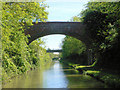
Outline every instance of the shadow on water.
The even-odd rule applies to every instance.
[[[65,65],[61,65],[63,66],[63,69],[65,66],[65,70],[64,68],[63,70],[66,77],[68,81],[68,85],[67,88],[105,88],[106,86],[102,83],[91,77],[87,75],[79,74],[81,73],[76,70],[72,69],[72,68]]]
[[[47,65],[43,68],[37,69],[29,72],[29,73],[22,75],[19,77],[14,78],[11,82],[6,84],[7,85],[3,85],[3,88],[104,88],[105,86],[104,84],[96,80],[89,76],[80,74],[73,69],[66,66],[60,65],[62,64],[58,61],[53,61],[51,65],[50,64],[48,68]]]

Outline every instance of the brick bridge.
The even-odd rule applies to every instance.
[[[29,34],[31,37],[29,39],[29,43],[30,43],[36,39],[40,37],[47,36],[45,35],[58,34],[62,34],[74,37],[82,41],[87,47],[88,54],[88,58],[91,58],[91,52],[89,50],[91,43],[91,41],[89,37],[89,33],[87,31],[86,33],[85,27],[86,29],[86,25],[85,25],[80,22],[38,22],[40,23],[35,24],[37,23],[33,23],[33,26],[31,26],[28,28],[26,28],[25,33],[25,35]]]
[[[29,39],[29,43],[30,43],[36,39],[40,37],[47,36],[45,35],[58,34],[62,34],[74,37],[80,40],[88,46],[88,44],[89,46],[91,42],[88,34],[85,30],[85,25],[84,25],[80,22],[40,22],[36,24],[34,22],[33,24],[35,25],[31,26],[30,27],[30,28],[25,30],[25,34],[28,35],[26,34],[30,34],[31,37]]]

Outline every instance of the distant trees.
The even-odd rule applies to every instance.
[[[67,35],[64,39],[62,48],[63,50],[63,54],[62,52],[63,56],[63,57],[67,57],[73,54],[79,54],[79,55],[83,53],[84,51],[85,53],[86,48],[84,44],[79,40],[75,38],[68,36]]]
[[[84,44],[79,40],[75,38],[68,36],[67,36],[63,39],[65,40],[61,43],[63,43],[62,50],[63,48],[62,57],[64,60],[65,61],[73,63],[86,64],[87,64],[87,58],[86,54],[85,50],[86,52],[86,48],[85,44]]]

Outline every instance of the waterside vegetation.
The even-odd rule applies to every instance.
[[[107,84],[112,87],[120,87],[120,76],[119,78],[120,70],[119,72],[120,66],[120,60],[119,62],[120,54],[120,14],[119,16],[120,10],[120,2],[88,2],[86,5],[86,9],[82,11],[79,15],[73,17],[71,20],[77,22],[75,21],[79,21],[81,22],[87,26],[86,30],[88,33],[91,39],[92,43],[91,47],[89,48],[92,52],[92,56],[93,64],[89,65],[84,64],[82,59],[81,57],[85,56],[84,59],[86,63],[87,61],[85,57],[87,57],[86,48],[84,44],[78,40],[76,40],[72,37],[66,36],[63,42],[63,47],[62,45],[63,51],[62,58],[64,59],[60,61],[76,69],[81,71],[81,70],[85,73],[92,76],[99,78],[99,79]]]
[[[25,28],[31,26],[33,21],[34,21],[37,23],[39,21],[45,22],[47,18],[48,12],[46,12],[46,7],[48,6],[42,2],[39,3],[35,2],[1,2],[2,4],[2,21],[1,19],[2,25],[1,24],[2,30],[2,36],[1,41],[2,39],[2,61],[1,59],[2,64],[2,68],[1,67],[0,69],[2,69],[2,78],[3,83],[7,82],[13,77],[26,72],[40,66],[40,64],[44,64],[50,62],[51,58],[52,55],[48,54],[43,46],[44,44],[44,43],[40,38],[34,41],[28,45],[28,37],[30,37],[29,35],[25,36],[24,32]]]

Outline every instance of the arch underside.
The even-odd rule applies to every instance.
[[[29,44],[33,41],[39,38],[44,36],[58,34],[67,35],[78,39],[82,41],[85,45],[90,46],[88,45],[92,42],[88,41],[89,38],[85,36],[80,36],[79,34],[67,33],[48,33],[42,34],[38,33],[37,35],[33,36],[32,35],[29,39]]]
[[[85,46],[89,46],[91,43],[89,36],[85,31],[85,25],[81,24],[83,23],[77,22],[45,22],[47,23],[40,22],[42,23],[35,24],[25,31],[26,36],[28,34],[30,34],[31,37],[29,39],[29,43],[30,43],[40,37],[47,36],[45,35],[60,34],[67,35],[73,37],[74,37],[80,40],[84,43],[87,45]]]

